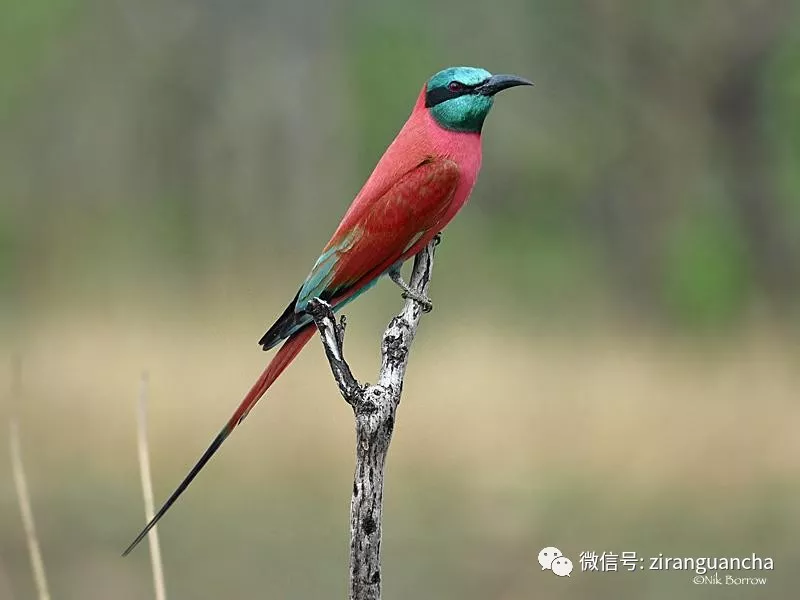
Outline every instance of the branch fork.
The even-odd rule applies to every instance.
[[[412,291],[399,314],[392,319],[383,335],[381,346],[382,363],[376,384],[360,384],[345,360],[343,351],[346,322],[344,315],[338,323],[331,306],[321,299],[310,300],[307,310],[317,326],[333,376],[344,399],[353,408],[356,427],[356,464],[351,502],[350,585],[350,600],[379,600],[381,596],[381,575],[380,552],[382,521],[382,506],[385,462],[394,427],[396,410],[399,404],[410,351],[422,313],[428,308],[425,302],[431,277],[435,248],[440,239],[438,235],[416,255],[408,288]]]

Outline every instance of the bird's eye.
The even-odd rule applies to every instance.
[[[448,84],[448,89],[452,92],[459,92],[464,91],[465,87],[464,85],[457,81],[453,81]]]

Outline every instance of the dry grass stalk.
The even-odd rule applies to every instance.
[[[142,487],[145,506],[145,521],[148,522],[153,518],[155,510],[151,476],[147,430],[147,403],[149,384],[147,373],[143,373],[141,379],[137,415],[137,429],[138,451]],[[157,528],[155,525],[148,534],[155,595],[156,600],[166,600],[166,595],[162,561]]]
[[[24,529],[33,571],[34,580],[40,600],[49,600],[50,598],[41,552],[36,533],[33,516],[22,459],[19,429],[17,422],[12,419],[10,426],[10,444],[13,475]]]

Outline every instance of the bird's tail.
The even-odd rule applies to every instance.
[[[176,501],[215,453],[230,434],[286,368],[294,359],[314,334],[315,328],[311,325],[302,329],[287,339],[254,384],[232,416],[188,474],[150,521],[124,552],[123,556],[128,555],[147,534]]]

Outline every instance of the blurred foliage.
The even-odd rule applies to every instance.
[[[11,0],[4,0],[0,7],[0,72],[3,78],[3,84],[0,88],[0,123],[13,109],[12,102],[23,95],[33,72],[43,63],[48,60],[48,54],[57,53],[60,36],[70,24],[80,0],[34,0],[22,3]]]
[[[258,266],[264,279],[280,265],[299,279],[407,112],[427,75],[448,64],[472,63],[532,77],[537,87],[501,98],[486,128],[484,170],[471,205],[460,218],[457,253],[469,244],[482,259],[473,275],[497,284],[501,301],[523,290],[543,311],[555,304],[578,314],[599,301],[620,310],[691,325],[732,326],[755,308],[783,313],[798,301],[800,266],[800,119],[800,15],[796,3],[779,0],[740,0],[725,3],[516,0],[499,9],[444,0],[436,3],[312,2],[289,6],[272,1],[103,3],[86,0],[37,0],[0,4],[0,176],[0,301],[7,307],[103,276],[124,281],[133,273],[152,272],[193,285],[234,263]]]

